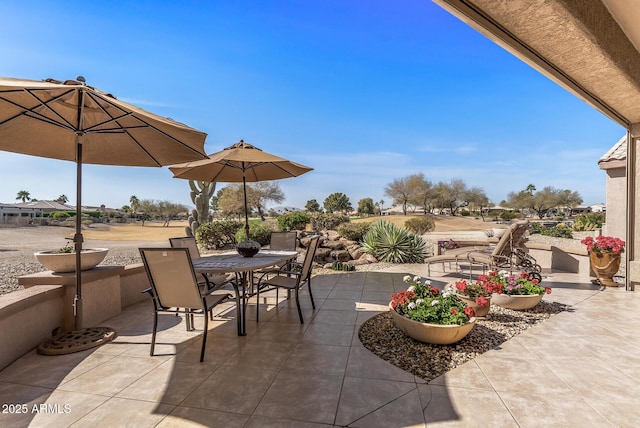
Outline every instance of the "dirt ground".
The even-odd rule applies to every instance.
[[[139,224],[96,224],[83,228],[84,247],[111,247],[115,245],[122,247],[137,247],[140,243],[161,242],[167,242],[168,238],[184,236],[185,232],[186,221],[172,221],[169,227],[163,227],[161,222],[146,222],[144,227]],[[0,228],[0,251],[35,250],[53,249],[63,247],[74,235],[74,229],[62,227],[30,226],[19,228]],[[434,216],[436,225],[435,232],[459,231],[467,230],[471,231],[486,230],[502,226],[489,221],[485,222],[473,218],[465,217]],[[393,215],[384,217],[384,221],[388,221],[401,225],[412,216]],[[374,222],[381,219],[381,217],[372,217],[358,221]]]

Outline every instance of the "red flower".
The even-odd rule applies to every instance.
[[[431,292],[434,296],[439,294],[440,292],[440,290],[434,287],[431,287],[430,290]]]
[[[451,307],[450,312],[452,315],[456,315],[458,312],[457,308],[452,308]]]
[[[464,292],[466,289],[466,281],[459,281],[455,284],[458,291]]]
[[[470,318],[474,317],[475,315],[475,310],[472,308],[468,306],[464,309],[465,314]]]
[[[545,293],[547,294],[551,294],[551,290],[552,292],[551,288],[547,287],[545,289]]]
[[[483,296],[479,296],[475,298],[475,302],[478,306],[483,307],[484,307],[488,304],[488,300]]]

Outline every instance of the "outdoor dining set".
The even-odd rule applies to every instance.
[[[299,299],[299,291],[302,286],[307,285],[313,308],[315,309],[311,287],[311,274],[315,252],[318,246],[319,236],[311,237],[303,261],[297,263],[297,232],[273,232],[269,249],[261,249],[257,254],[247,257],[234,251],[202,257],[194,237],[170,238],[170,246],[165,248],[140,248],[141,257],[151,286],[145,291],[152,297],[154,308],[154,320],[150,356],[154,355],[159,313],[184,313],[187,330],[194,330],[194,314],[204,314],[204,327],[200,361],[204,359],[209,318],[213,320],[213,307],[230,299],[235,299],[238,336],[246,336],[247,300],[256,295],[256,322],[260,321],[258,313],[261,293],[275,288],[277,305],[279,288],[286,289],[288,298],[293,291],[301,324],[304,322]]]

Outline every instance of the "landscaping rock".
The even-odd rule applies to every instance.
[[[344,250],[335,250],[330,252],[331,257],[338,261],[342,262],[346,262],[352,259],[348,251]]]

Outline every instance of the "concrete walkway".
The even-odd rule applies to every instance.
[[[496,348],[428,383],[376,357],[358,342],[358,327],[371,316],[386,309],[390,293],[404,288],[403,274],[426,274],[425,265],[400,265],[388,272],[358,272],[314,277],[313,287],[317,309],[313,311],[306,293],[302,296],[305,324],[300,326],[294,302],[281,300],[276,311],[274,295],[261,307],[260,322],[255,322],[255,302],[249,307],[248,336],[237,337],[233,306],[220,307],[219,316],[210,326],[205,363],[198,363],[202,331],[187,332],[181,316],[162,315],[155,357],[148,356],[153,307],[149,301],[126,309],[121,315],[105,323],[118,331],[116,342],[88,351],[50,358],[31,352],[0,372],[0,427],[41,426],[112,427],[116,426],[313,427],[343,426],[356,427],[420,427],[427,426],[550,427],[563,426],[616,427],[636,426],[640,417],[640,341],[640,292],[627,292],[620,288],[603,290],[571,274],[551,274],[545,281],[554,291],[544,299],[572,305],[571,311],[560,313]],[[455,280],[455,276],[432,267],[432,277],[438,285]]]

